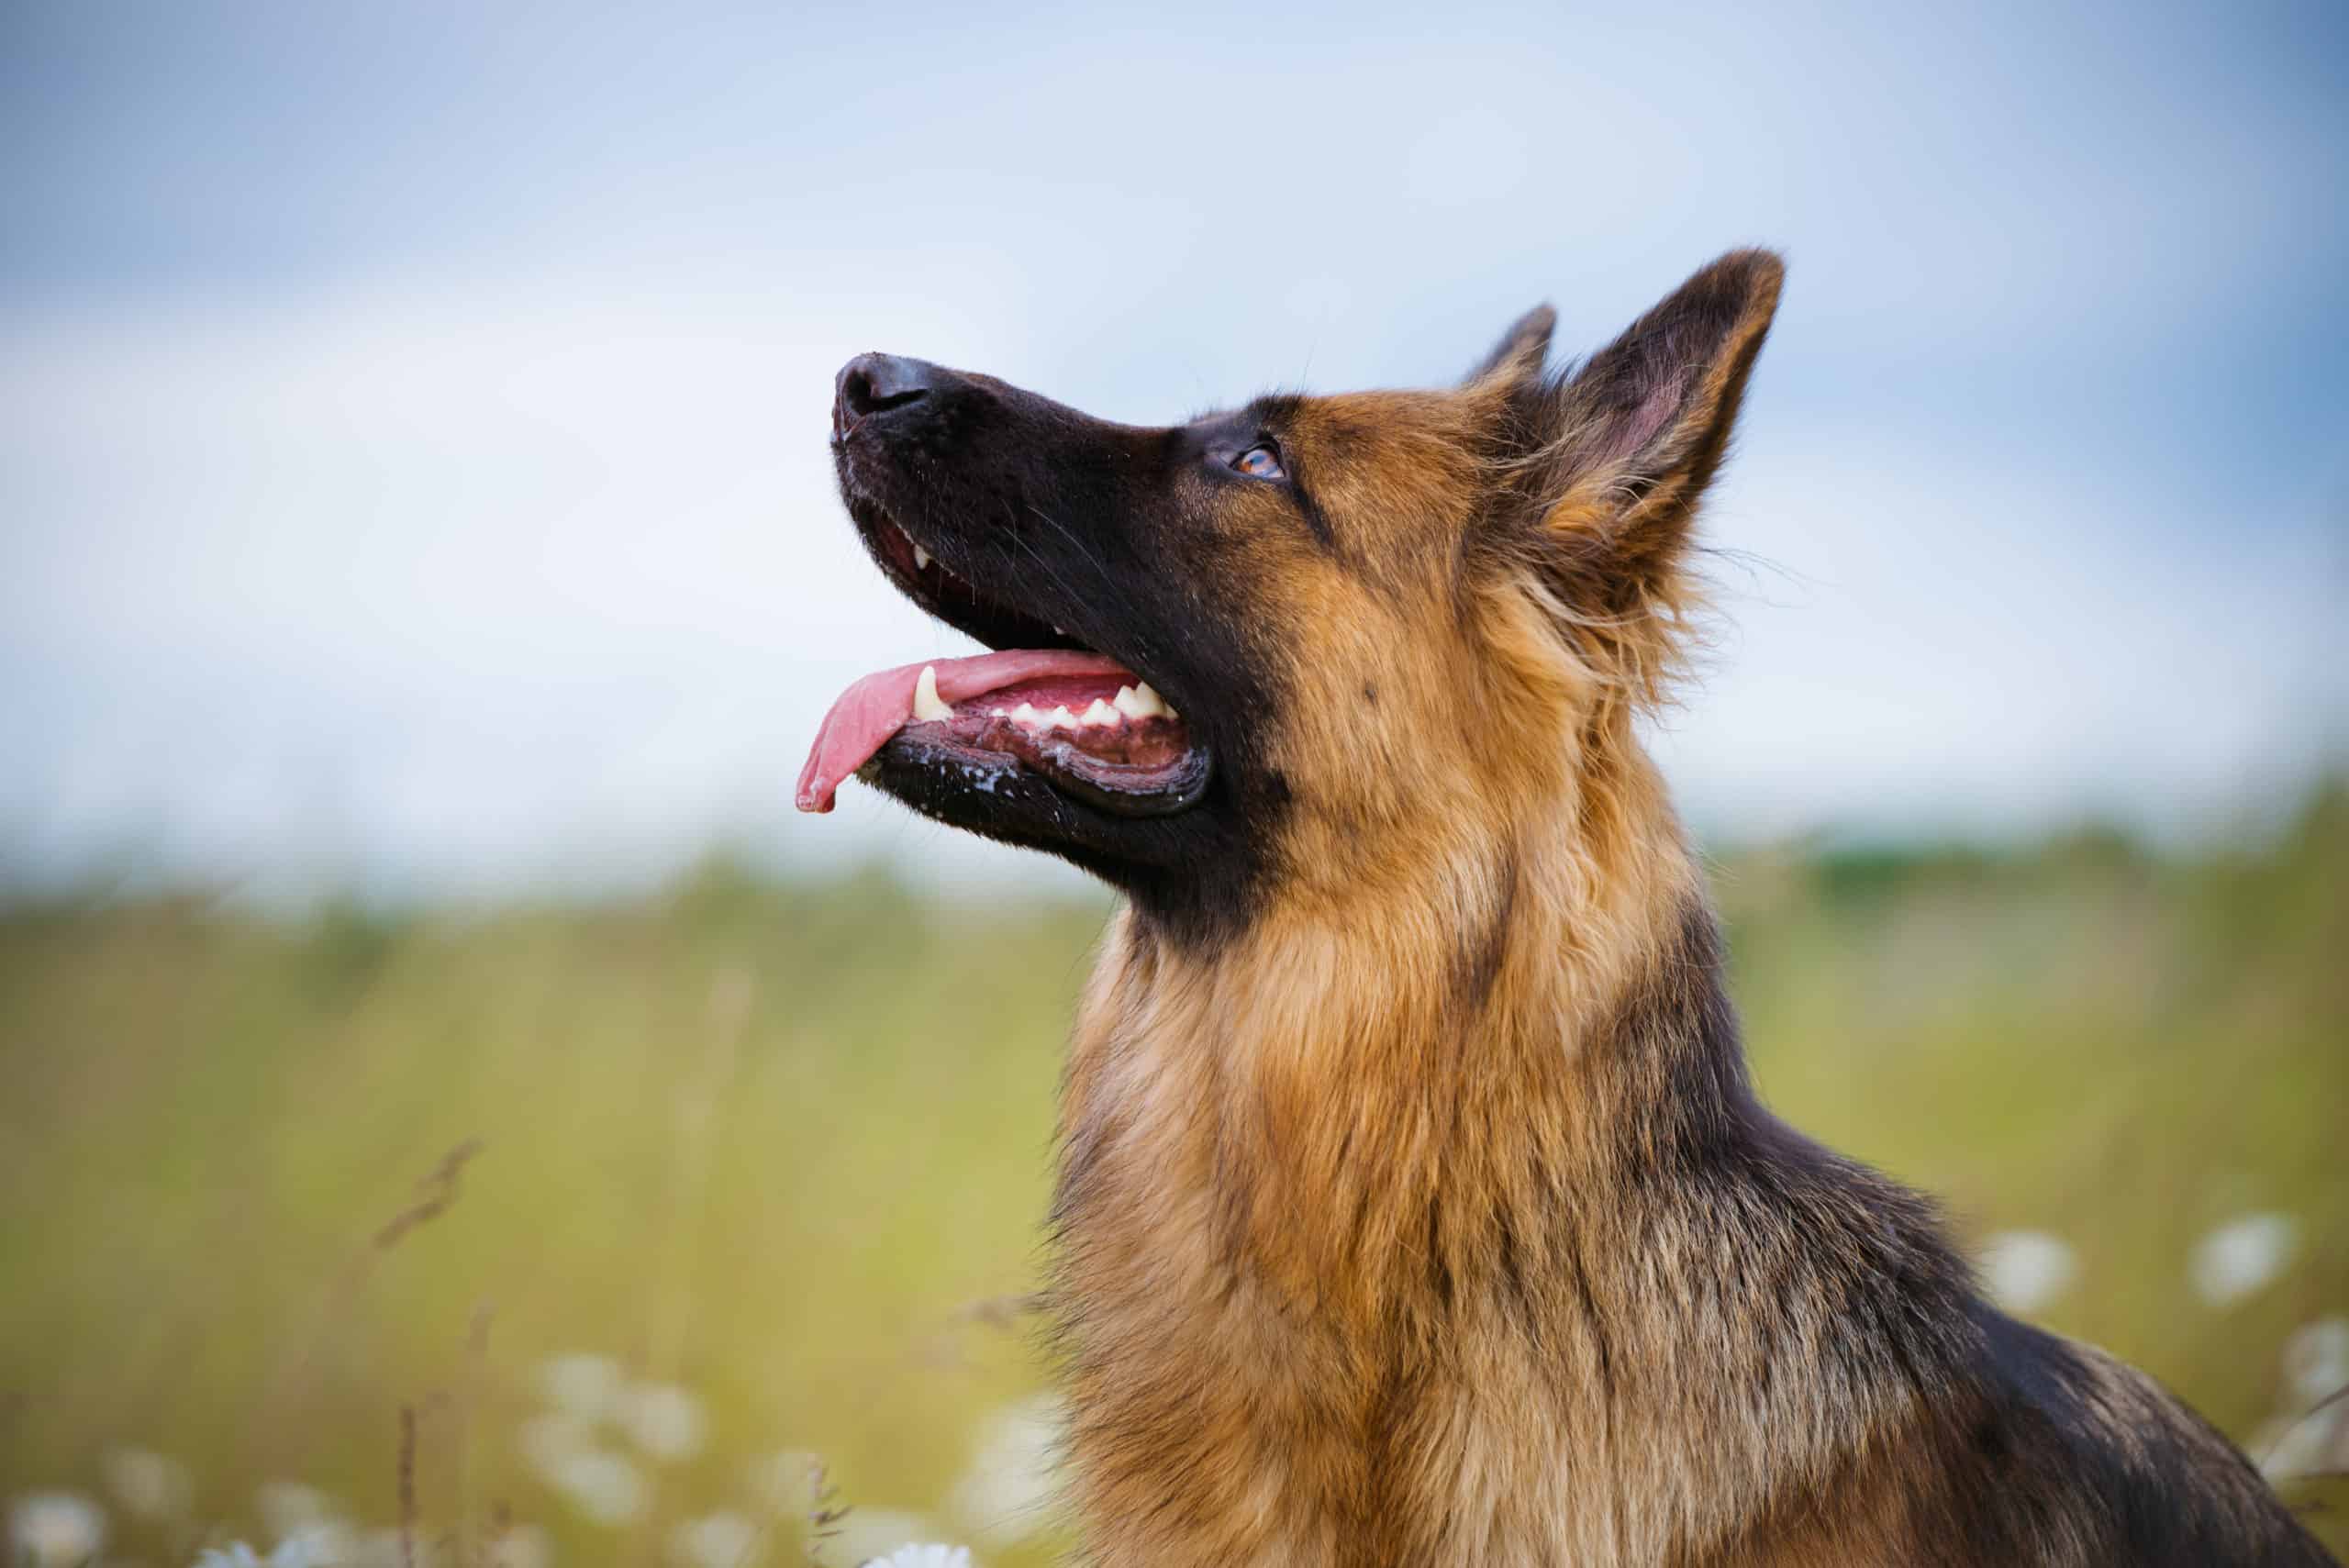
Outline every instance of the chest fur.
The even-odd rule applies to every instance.
[[[1227,996],[1116,943],[1084,1011],[1066,1086],[1057,1210],[1060,1306],[1069,1362],[1074,1500],[1098,1563],[1363,1564],[1695,1562],[1770,1505],[1787,1474],[1817,1470],[1902,1417],[1903,1391],[1865,1379],[1837,1300],[1851,1283],[1816,1262],[1826,1213],[1805,1217],[1728,1180],[1627,1166],[1621,1151],[1682,1136],[1637,1127],[1637,1093],[1609,1055],[1560,1045],[1564,1011],[1514,1030],[1467,1026],[1438,998],[1392,989],[1358,1011],[1324,992],[1311,1006]],[[1635,1022],[1648,1053],[1669,1056],[1670,1020]]]

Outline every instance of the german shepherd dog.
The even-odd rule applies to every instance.
[[[1455,388],[1275,397],[1166,428],[1108,424],[987,376],[870,353],[840,371],[831,445],[848,512],[884,574],[919,606],[997,651],[867,676],[828,716],[799,785],[802,808],[822,810],[852,773],[937,820],[1071,860],[1125,894],[1080,1006],[1060,1120],[1054,1305],[1071,1398],[1068,1477],[1090,1562],[1124,1565],[1718,1565],[2313,1564],[2329,1561],[2229,1442],[2144,1374],[1987,1307],[1930,1202],[1775,1120],[1751,1085],[1702,877],[1633,724],[1673,678],[1692,615],[1691,528],[1776,308],[1781,261],[1750,250],[1717,260],[1578,368],[1545,371],[1553,313],[1535,309]]]

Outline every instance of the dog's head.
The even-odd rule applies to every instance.
[[[1654,695],[1672,663],[1687,603],[1682,567],[1696,505],[1722,457],[1743,386],[1774,312],[1782,270],[1774,255],[1745,250],[1710,264],[1577,370],[1545,372],[1553,313],[1540,308],[1518,322],[1465,383],[1451,390],[1275,397],[1167,428],[1112,425],[986,376],[869,353],[839,373],[831,449],[849,513],[883,573],[918,604],[998,652],[877,673],[850,690],[827,719],[801,781],[800,806],[820,811],[850,772],[948,824],[1060,854],[1121,887],[1174,928],[1206,931],[1242,919],[1276,890],[1346,886],[1444,852],[1454,836],[1569,792],[1622,745],[1628,711]]]

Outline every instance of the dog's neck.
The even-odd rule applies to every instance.
[[[1640,1102],[1675,1091],[1655,1076],[1657,1054],[1708,1051],[1739,1072],[1734,1032],[1659,1031],[1622,1012],[1633,1001],[1716,1011],[1720,980],[1695,872],[1650,774],[1634,790],[1611,789],[1597,819],[1585,799],[1532,814],[1523,832],[1478,843],[1432,838],[1352,862],[1343,877],[1306,878],[1236,937],[1207,949],[1179,942],[1132,913],[1115,925],[1080,1016],[1068,1088],[1063,1210],[1082,1207],[1092,1164],[1111,1149],[1150,1149],[1172,1183],[1187,1151],[1232,1229],[1219,1242],[1325,1309],[1349,1291],[1358,1310],[1381,1310],[1397,1284],[1392,1247],[1432,1245],[1427,1223],[1480,1227],[1529,1180],[1550,1184],[1611,1154],[1614,1130]]]
[[[1584,798],[1503,842],[1445,847],[1417,870],[1388,856],[1353,898],[1325,891],[1276,910],[1221,949],[1184,949],[1130,912],[1114,925],[1082,1009],[1066,1084],[1057,1205],[1077,1498],[1100,1563],[1665,1560],[1904,1420],[1913,1392],[1880,1376],[1848,1330],[1852,1305],[1896,1273],[1929,1282],[1947,1308],[1920,1333],[1943,1335],[1963,1312],[1965,1280],[1914,1200],[1808,1146],[1762,1112],[1749,1090],[1711,913],[1652,773]],[[1762,1340],[1743,1366],[1731,1323],[1766,1320],[1826,1378],[1827,1397],[1772,1377]],[[1938,1342],[1916,1347],[1916,1365],[1945,1359]]]

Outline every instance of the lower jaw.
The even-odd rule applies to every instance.
[[[1172,816],[1197,805],[1212,775],[1212,759],[1204,748],[1191,747],[1169,763],[1145,767],[1110,762],[1090,756],[1071,742],[1041,736],[1011,722],[996,721],[972,737],[959,734],[947,723],[918,723],[907,726],[891,742],[892,749],[934,766],[989,770],[1019,769],[1037,776],[1063,796],[1110,815],[1141,818]]]

